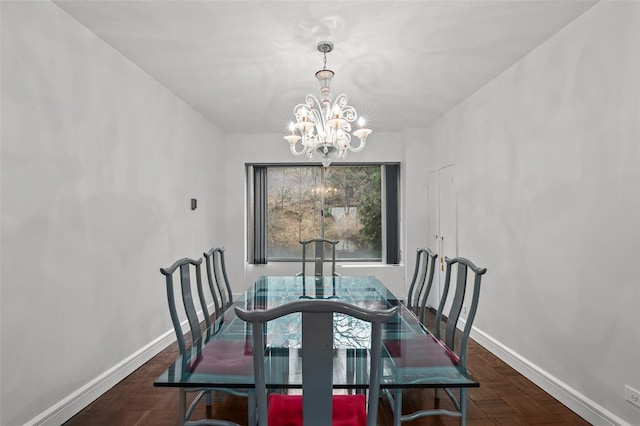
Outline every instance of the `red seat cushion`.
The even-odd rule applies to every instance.
[[[302,401],[302,395],[293,395],[269,394],[268,421],[270,426],[303,426]],[[354,395],[333,395],[332,426],[366,426],[367,415],[366,412],[366,401],[364,393]]]
[[[197,358],[189,363],[188,369],[189,373],[200,374],[230,375],[253,376],[253,355],[250,346],[244,341],[240,340],[236,341],[230,340],[211,340],[202,350]]]
[[[434,367],[443,366],[460,365],[460,358],[448,348],[442,342],[431,335],[423,335],[411,339],[399,340],[388,340],[384,341],[384,345],[388,352],[398,367],[421,367],[425,366]]]

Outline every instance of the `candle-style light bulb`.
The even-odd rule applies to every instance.
[[[296,125],[292,122],[290,122],[289,126],[290,134],[283,137],[291,144],[291,150],[295,155],[299,155],[300,154],[295,151],[295,145],[301,138],[301,136],[295,134]]]
[[[365,121],[363,117],[360,117],[358,121],[359,127],[359,129],[358,129],[353,132],[354,136],[358,137],[360,139],[361,143],[359,147],[351,150],[357,152],[361,150],[364,146],[364,141],[365,143],[366,137],[373,131],[363,126],[365,126]]]

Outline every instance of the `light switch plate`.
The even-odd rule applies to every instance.
[[[627,385],[625,385],[625,397],[626,401],[627,401],[639,408],[640,408],[640,391],[634,389]]]

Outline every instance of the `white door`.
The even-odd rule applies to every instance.
[[[429,248],[437,253],[438,257],[433,286],[426,305],[437,308],[439,303],[445,278],[446,263],[444,257],[454,258],[457,254],[457,229],[454,172],[454,166],[450,165],[439,170],[429,173],[427,178],[428,208]]]
[[[446,264],[443,258],[447,257],[452,258],[457,256],[457,235],[456,202],[454,182],[454,166],[450,165],[440,170],[440,210],[439,214],[441,246],[439,255],[441,259],[440,268],[440,288],[444,287]],[[448,301],[445,305],[445,312],[448,312],[451,303]],[[450,288],[448,300],[452,300],[453,293]]]
[[[427,248],[440,255],[440,227],[439,223],[440,203],[440,171],[429,172],[427,179],[427,213],[428,233]],[[441,291],[439,274],[440,266],[438,257],[432,287],[427,301],[427,305],[437,309],[440,298]]]

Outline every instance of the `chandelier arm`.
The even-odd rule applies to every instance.
[[[294,117],[296,121],[297,122],[302,121],[302,116],[301,112],[302,110],[307,108],[307,105],[302,103],[297,105],[296,105],[294,109],[293,108],[294,113]]]
[[[348,99],[347,95],[343,93],[336,97],[334,103],[334,107],[339,107],[342,112],[343,118],[352,123],[357,117],[357,113],[354,107],[348,105]]]
[[[322,115],[318,110],[314,110],[313,112],[314,116],[314,120],[316,127],[316,132],[315,137],[321,140],[324,140],[323,136],[325,135],[326,125],[325,121]]]
[[[348,99],[346,94],[342,93],[343,94],[338,95],[335,100],[335,105],[337,105],[341,108],[342,108],[346,107],[348,103]]]
[[[300,151],[297,151],[297,148],[296,148],[299,143],[299,141],[293,144],[290,144],[291,153],[296,156],[299,156],[303,154],[307,151],[307,147],[306,147],[302,144],[301,143],[302,146]]]
[[[312,94],[307,94],[305,98],[306,105],[312,110],[316,110],[317,109],[321,110],[322,109],[322,105],[318,98]]]
[[[314,121],[317,125],[318,122],[323,122],[324,120],[322,112],[322,105],[318,99],[312,94],[308,94],[306,98],[307,105],[310,107],[310,111],[313,115],[315,119]]]
[[[358,115],[354,107],[347,105],[342,110],[344,118],[350,123],[354,122],[357,119]]]
[[[347,147],[349,151],[356,152],[362,151],[364,149],[366,141],[366,139],[362,139],[361,138],[360,143],[357,147],[352,147],[350,143]]]
[[[321,138],[325,131],[326,127],[326,123],[324,115],[322,110],[322,106],[318,98],[311,94],[308,94],[305,99],[306,99],[306,105],[309,109],[308,113],[316,128],[316,138]]]

